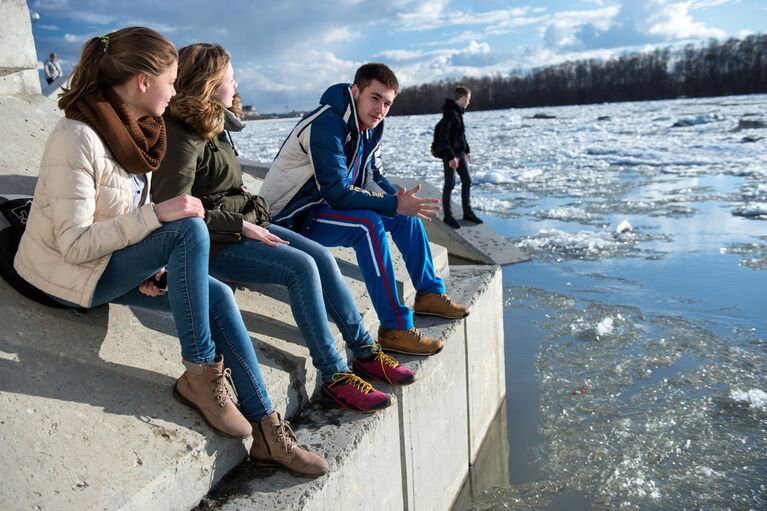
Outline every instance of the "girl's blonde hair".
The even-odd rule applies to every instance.
[[[123,84],[136,74],[143,73],[151,77],[156,77],[172,66],[178,59],[178,54],[172,43],[158,32],[144,27],[127,27],[103,36],[91,38],[83,46],[80,61],[74,70],[68,87],[59,97],[58,105],[62,110],[66,110],[80,99],[105,87]]]
[[[215,95],[215,91],[221,84],[231,58],[224,48],[218,44],[198,43],[179,49],[179,63],[177,79],[175,85],[177,94],[170,102],[169,110],[171,115],[190,124],[203,139],[210,139],[224,130],[224,111],[226,107]],[[237,97],[234,105],[240,105]]]

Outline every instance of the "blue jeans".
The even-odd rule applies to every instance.
[[[250,421],[258,421],[273,410],[252,342],[243,321],[231,289],[207,274],[210,243],[206,224],[200,219],[189,218],[167,223],[139,242],[114,252],[97,285],[93,300],[93,307],[109,302],[171,312],[181,344],[182,357],[193,363],[202,364],[214,361],[217,353],[223,354],[225,366],[230,368],[243,415]],[[161,297],[149,297],[138,291],[137,286],[163,268],[168,268],[168,292]]]
[[[237,243],[228,244],[210,263],[210,271],[213,276],[227,282],[234,282],[250,287],[260,284],[278,284],[287,286],[293,315],[310,351],[313,363],[327,382],[335,372],[348,372],[348,367],[338,351],[328,325],[327,313],[337,324],[347,345],[356,356],[363,357],[370,354],[374,341],[362,324],[362,320],[332,253],[323,246],[287,229],[272,224],[268,230],[291,244],[272,247],[260,242],[246,238]]]
[[[420,219],[397,214],[393,217],[385,217],[372,210],[338,210],[325,205],[316,207],[316,220],[307,237],[327,247],[343,246],[355,248],[358,263],[381,325],[389,329],[407,330],[413,327],[412,311],[401,302],[397,291],[395,274],[386,231],[391,232],[393,240],[402,254],[408,273],[416,290],[441,294],[445,292],[444,283],[436,274],[428,240],[423,224]]]

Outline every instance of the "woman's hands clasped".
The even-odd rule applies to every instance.
[[[154,205],[154,212],[160,222],[171,222],[185,218],[194,217],[205,218],[205,211],[200,199],[189,195],[181,195]]]

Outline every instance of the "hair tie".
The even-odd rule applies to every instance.
[[[103,52],[105,53],[108,51],[110,43],[110,38],[108,34],[100,37],[100,41],[103,46]]]

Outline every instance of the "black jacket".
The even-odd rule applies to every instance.
[[[452,99],[446,98],[443,108],[443,118],[440,132],[442,140],[439,145],[444,159],[449,160],[459,156],[461,152],[468,154],[471,152],[470,147],[465,136],[465,130],[463,118],[463,111],[459,105]]]

